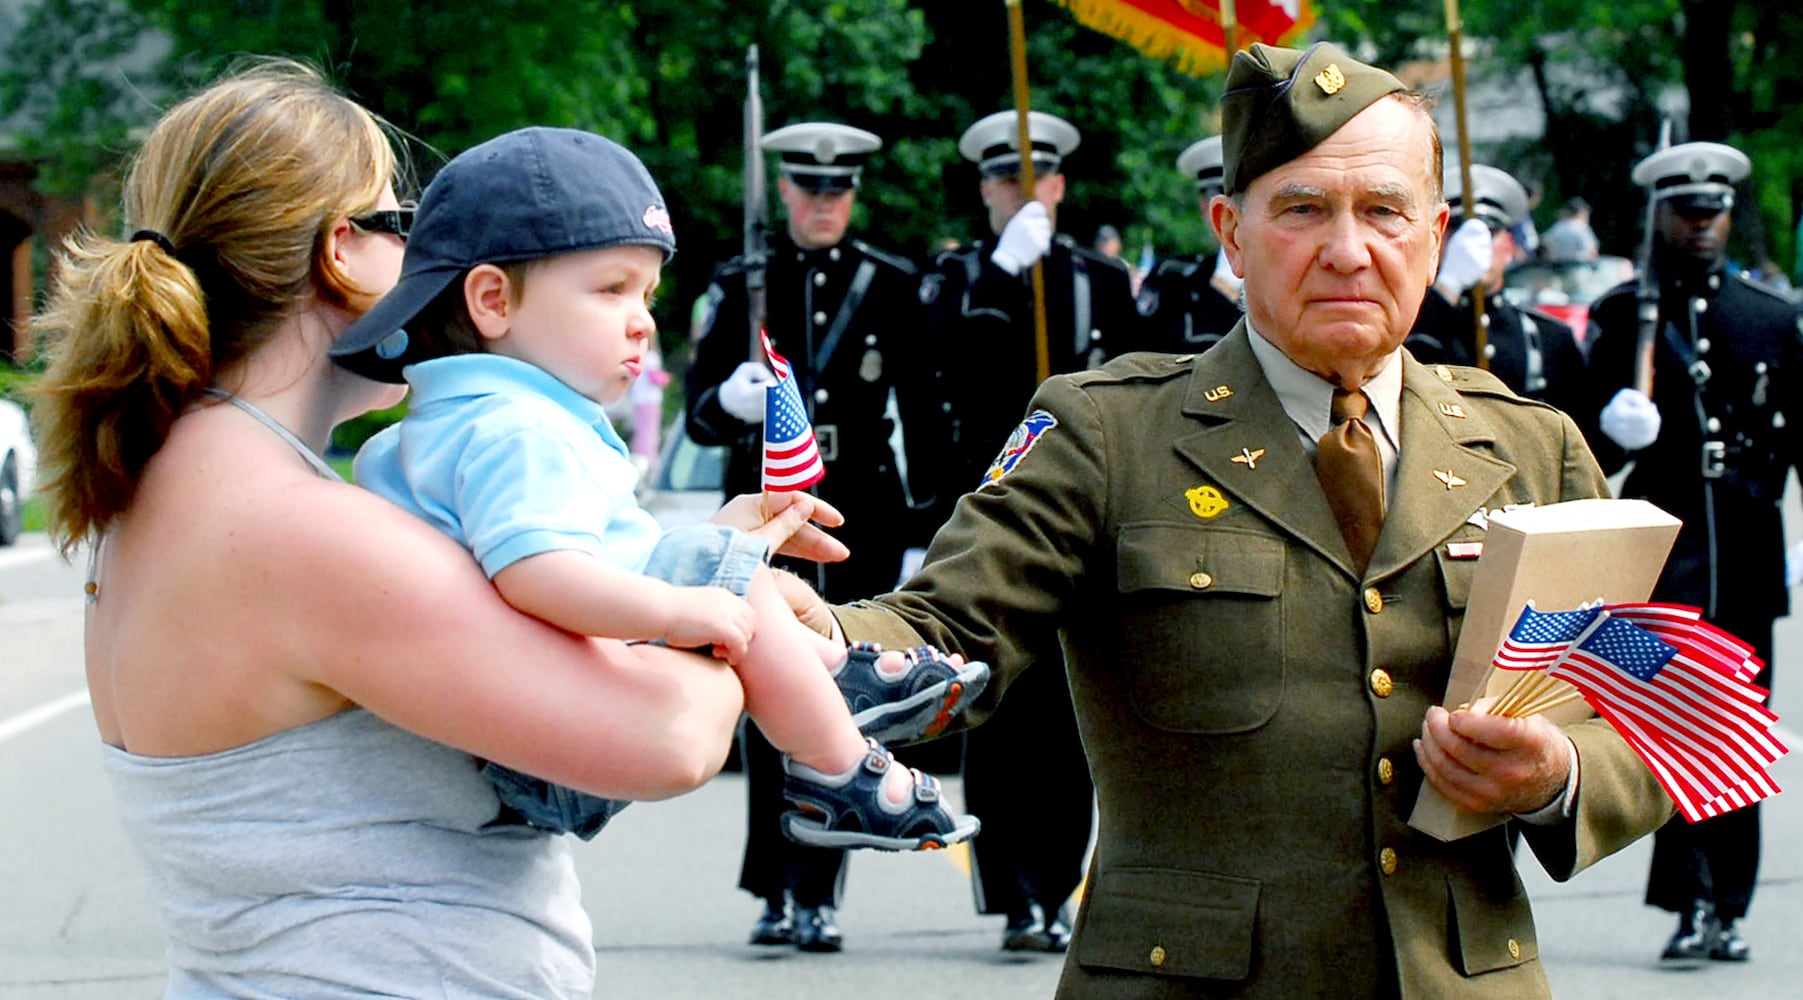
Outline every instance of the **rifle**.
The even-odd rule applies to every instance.
[[[1637,314],[1639,323],[1635,360],[1634,387],[1650,398],[1653,390],[1654,358],[1659,326],[1659,309],[1660,289],[1653,265],[1653,254],[1658,197],[1656,191],[1649,186],[1643,225],[1642,241],[1638,251]],[[1670,143],[1671,121],[1665,118],[1661,123],[1660,137],[1655,152],[1667,148]]]
[[[743,257],[745,262],[748,310],[749,359],[765,364],[762,336],[766,321],[768,254],[766,239],[768,227],[768,208],[763,150],[761,146],[763,131],[763,112],[760,95],[758,46],[754,43],[748,47],[746,60],[747,74],[747,91],[743,113],[744,149],[743,182]]]

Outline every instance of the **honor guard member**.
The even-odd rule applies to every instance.
[[[980,192],[994,237],[936,257],[920,288],[935,341],[947,345],[942,386],[952,425],[951,451],[943,465],[951,479],[936,491],[946,504],[979,485],[996,462],[1038,385],[1030,267],[1043,262],[1050,373],[1082,371],[1135,344],[1139,322],[1128,268],[1055,232],[1057,210],[1067,190],[1061,160],[1077,148],[1081,135],[1072,124],[1048,113],[1028,113],[1035,191],[1022,190],[1018,113],[1009,110],[985,117],[963,132],[958,149],[979,168]],[[1081,880],[1092,827],[1093,797],[1064,672],[1055,665],[1024,679],[988,727],[967,734],[963,772],[966,803],[983,818],[984,829],[973,842],[973,884],[978,912],[1004,916],[1003,949],[1025,951],[1064,951],[1071,933],[1066,903]],[[1019,781],[1018,760],[1025,747],[1062,777],[1058,782],[1029,785]]]
[[[1050,373],[1084,370],[1132,348],[1140,327],[1129,271],[1124,262],[1097,253],[1056,230],[1057,210],[1067,191],[1061,161],[1079,146],[1080,132],[1070,123],[1046,112],[1028,112],[1036,191],[1021,191],[1018,116],[1009,110],[989,115],[968,128],[959,139],[959,152],[978,166],[981,195],[993,237],[935,256],[921,282],[920,293],[935,340],[945,345],[940,390],[951,422],[952,446],[944,466],[948,488],[938,490],[945,514],[957,494],[976,488],[1037,386],[1031,267],[1036,260],[1043,263]]]
[[[929,345],[922,339],[917,271],[913,262],[846,235],[864,164],[882,141],[868,131],[836,123],[804,122],[771,131],[760,142],[764,150],[779,153],[777,189],[788,221],[768,246],[766,329],[775,348],[789,363],[809,411],[827,474],[814,491],[844,513],[845,524],[833,532],[851,548],[850,560],[832,565],[778,559],[824,594],[847,597],[891,589],[898,580],[904,550],[924,544],[931,530],[911,538],[908,526],[925,522],[912,510],[891,438],[895,425],[889,410],[892,392],[911,441],[928,442],[944,433],[920,433],[922,421],[939,417],[931,395],[932,373],[921,369]],[[778,754],[753,726],[745,726],[741,742],[748,781],[749,822],[740,886],[767,903],[752,932],[753,944],[795,944],[809,951],[838,951],[842,943],[834,912],[842,883],[844,851],[804,847],[786,839],[778,818],[789,807],[781,793],[783,774]],[[760,491],[765,388],[775,377],[751,348],[746,260],[740,256],[717,268],[706,296],[709,307],[687,378],[687,430],[698,444],[729,446],[724,484],[727,496]]]
[[[1530,912],[1501,825],[1449,843],[1406,824],[1424,781],[1474,811],[1522,815],[1523,841],[1560,881],[1661,824],[1673,808],[1644,764],[1604,719],[1569,724],[1441,710],[1489,509],[1607,495],[1607,485],[1571,419],[1474,369],[1422,366],[1400,348],[1435,272],[1445,223],[1438,138],[1425,97],[1326,42],[1304,51],[1255,45],[1234,55],[1221,102],[1228,197],[1212,201],[1213,222],[1245,283],[1246,320],[1211,350],[1193,356],[1139,353],[1044,383],[991,481],[962,499],[903,589],[829,612],[844,636],[904,646],[927,639],[991,664],[994,680],[972,705],[973,737],[1010,710],[1020,685],[1038,673],[1068,677],[1098,795],[1099,831],[1058,997],[1422,1000],[1549,997]],[[1016,783],[1044,817],[1058,789],[1020,777],[1045,740],[1027,731],[1011,748]]]
[[[1724,255],[1735,185],[1749,173],[1750,161],[1736,148],[1694,141],[1661,150],[1637,164],[1630,175],[1654,200],[1651,268],[1658,294],[1651,398],[1634,388],[1639,325],[1636,283],[1624,284],[1593,305],[1589,379],[1595,421],[1590,443],[1606,471],[1634,462],[1621,495],[1647,499],[1684,522],[1653,599],[1699,606],[1708,620],[1751,644],[1766,663],[1756,682],[1770,688],[1774,619],[1789,614],[1780,499],[1798,455],[1795,402],[1803,397],[1797,304],[1727,269]],[[1667,961],[1746,960],[1750,951],[1737,929],[1753,895],[1760,850],[1758,803],[1694,825],[1677,819],[1658,831],[1645,902],[1680,915],[1678,927],[1662,955]]]
[[[1242,282],[1233,272],[1224,253],[1217,251],[1194,257],[1165,259],[1140,287],[1138,309],[1146,317],[1140,349],[1178,353],[1203,351],[1224,337],[1240,319],[1239,293]],[[1200,213],[1206,222],[1211,198],[1223,192],[1223,173],[1220,136],[1210,136],[1187,147],[1176,161],[1179,172],[1196,178]]]
[[[1481,284],[1484,289],[1485,367],[1517,393],[1575,413],[1584,405],[1584,357],[1569,326],[1555,317],[1508,303],[1501,294],[1503,275],[1516,253],[1512,228],[1528,213],[1528,193],[1509,173],[1484,164],[1470,166],[1475,194],[1468,209],[1458,169],[1446,170],[1443,183],[1453,219],[1438,274],[1405,345],[1421,363],[1477,366],[1475,308],[1471,290]]]

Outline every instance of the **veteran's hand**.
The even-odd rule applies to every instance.
[[[1428,709],[1420,737],[1414,744],[1416,758],[1430,784],[1456,806],[1478,813],[1525,814],[1544,808],[1564,791],[1573,758],[1569,740],[1557,726],[1539,715],[1513,719],[1484,713],[1492,700],[1488,699],[1450,713],[1437,706]]]
[[[799,621],[828,639],[835,638],[835,623],[829,607],[823,598],[804,581],[793,573],[780,569],[772,573],[779,590]]]
[[[712,522],[740,529],[764,539],[779,554],[821,562],[837,562],[848,558],[849,550],[842,542],[823,531],[821,527],[837,527],[844,523],[843,515],[830,503],[803,491],[786,491],[734,496],[711,518]]]

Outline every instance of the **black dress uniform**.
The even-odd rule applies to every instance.
[[[1489,370],[1518,394],[1545,402],[1569,413],[1582,409],[1585,398],[1585,358],[1568,324],[1548,314],[1512,305],[1500,297],[1485,298],[1486,342]],[[1467,292],[1456,307],[1431,288],[1405,345],[1422,363],[1476,366],[1475,325],[1472,297]]]
[[[827,474],[812,491],[838,508],[847,520],[834,533],[853,553],[845,562],[826,564],[777,558],[775,564],[795,571],[831,600],[889,591],[897,584],[904,550],[930,540],[925,511],[915,511],[890,439],[896,428],[889,409],[892,392],[909,451],[944,436],[926,359],[931,345],[922,337],[917,268],[911,261],[850,238],[824,248],[803,249],[785,233],[771,239],[766,276],[766,327],[775,350],[788,361],[810,415]],[[730,446],[723,483],[729,496],[761,489],[762,427],[733,418],[720,404],[719,388],[750,355],[746,261],[736,257],[717,269],[707,294],[710,307],[686,382],[688,431],[698,443]],[[780,908],[786,889],[805,911],[838,905],[845,852],[800,846],[783,836],[778,817],[790,808],[783,795],[780,755],[753,725],[746,725],[740,740],[748,785],[748,832],[739,886]],[[783,176],[814,190],[846,190],[855,185],[860,157],[842,150],[818,164],[813,153],[849,135],[876,137],[845,126],[810,122],[770,133],[764,148],[784,150]],[[795,942],[810,950],[835,950],[839,939],[828,912],[824,939],[802,935]],[[805,150],[792,162],[790,146]],[[782,141],[793,132],[798,143]],[[914,463],[917,472],[931,460]]]
[[[1598,428],[1597,415],[1618,391],[1633,384],[1638,327],[1636,286],[1623,284],[1593,305],[1588,438],[1606,471],[1634,462],[1622,495],[1646,499],[1681,519],[1684,524],[1654,594],[1655,599],[1701,607],[1706,619],[1753,645],[1767,665],[1755,682],[1770,687],[1773,621],[1790,613],[1780,503],[1787,476],[1799,458],[1795,404],[1803,395],[1803,364],[1797,303],[1724,268],[1719,258],[1703,267],[1656,244],[1655,273],[1661,277],[1652,400],[1661,416],[1657,437],[1646,447],[1628,454]],[[1676,818],[1657,834],[1645,902],[1686,917],[1666,957],[1676,957],[1697,902],[1708,903],[1732,939],[1716,942],[1710,958],[1745,958],[1746,949],[1732,933],[1732,922],[1747,913],[1756,878],[1759,852],[1758,804],[1692,825]],[[1682,181],[1695,160],[1701,174],[1668,200],[1707,202],[1713,184],[1722,191],[1704,212],[1726,212],[1734,182],[1746,173],[1744,156],[1713,143],[1687,143],[1656,154],[1636,169],[1636,181],[1660,185],[1661,164],[1672,163]],[[1719,150],[1743,165],[1709,177]]]
[[[1196,353],[1206,350],[1227,335],[1243,315],[1237,299],[1226,294],[1213,279],[1218,263],[1218,251],[1198,257],[1164,259],[1143,283],[1138,296],[1138,307],[1145,318],[1140,349],[1173,353]]]
[[[1194,353],[1204,351],[1226,336],[1242,317],[1237,285],[1225,286],[1216,277],[1221,251],[1193,257],[1174,257],[1161,261],[1153,273],[1147,276],[1138,293],[1138,309],[1145,318],[1139,349],[1173,353]],[[1214,195],[1223,193],[1224,177],[1221,136],[1210,136],[1191,144],[1178,156],[1177,167],[1182,174],[1196,178],[1199,210],[1205,222],[1209,221],[1209,204]]]

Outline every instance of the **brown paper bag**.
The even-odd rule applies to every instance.
[[[1443,704],[1448,708],[1508,689],[1516,674],[1492,669],[1493,657],[1529,599],[1539,611],[1569,610],[1599,599],[1609,604],[1645,601],[1649,597],[1677,535],[1680,521],[1644,500],[1588,499],[1490,513],[1483,553],[1478,562]],[[1472,813],[1455,807],[1424,781],[1408,824],[1443,841],[1460,839],[1506,821],[1505,815]],[[1565,724],[1594,714],[1581,699],[1543,713],[1553,722]]]

